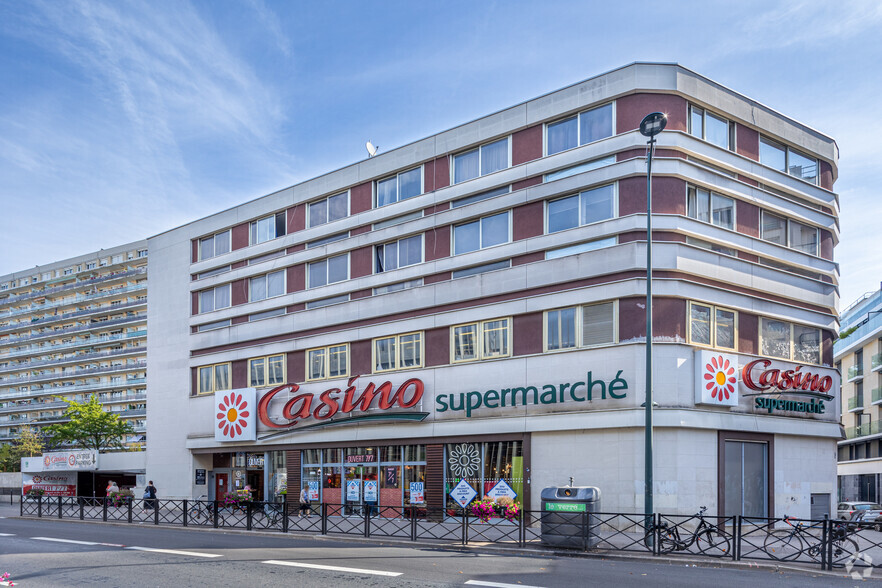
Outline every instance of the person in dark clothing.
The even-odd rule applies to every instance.
[[[144,499],[144,503],[145,509],[152,509],[156,508],[157,489],[154,485],[152,479],[145,488]]]

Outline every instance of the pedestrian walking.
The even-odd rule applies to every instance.
[[[305,483],[299,497],[299,509],[300,511],[298,517],[299,518],[303,517],[305,512],[305,514],[308,518],[311,514],[310,510],[309,489],[308,483]]]
[[[144,493],[144,510],[155,509],[157,506],[157,489],[154,485],[153,480],[149,481]]]

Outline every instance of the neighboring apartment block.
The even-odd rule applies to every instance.
[[[0,444],[15,441],[22,426],[40,427],[61,422],[67,400],[84,401],[95,394],[107,409],[132,424],[136,434],[127,440],[129,448],[146,448],[147,244],[146,240],[0,276]]]
[[[882,499],[882,413],[882,287],[880,290],[866,294],[843,312],[841,319],[841,337],[834,345],[835,362],[842,375],[841,403],[846,438],[838,444],[838,467],[840,500],[860,500],[877,502]]]
[[[501,489],[535,510],[541,488],[568,483],[601,487],[604,511],[639,512],[643,505],[646,206],[646,139],[636,130],[643,116],[657,110],[669,115],[653,161],[655,452],[656,509],[691,515],[703,504],[719,515],[810,517],[830,513],[835,490],[835,448],[840,435],[839,377],[833,366],[832,343],[837,331],[838,271],[832,255],[838,239],[837,146],[831,138],[679,65],[637,63],[609,72],[149,238],[151,269],[148,469],[169,496],[215,496],[249,485],[261,499],[307,486],[313,500],[342,505],[349,514],[363,513],[368,505],[454,507],[448,492],[463,479],[482,495]]]

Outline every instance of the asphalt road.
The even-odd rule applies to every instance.
[[[123,525],[0,518],[0,573],[10,572],[12,581],[23,588],[57,586],[139,587],[144,586],[249,586],[282,585],[329,588],[352,587],[470,586],[513,587],[632,586],[644,585],[680,587],[755,585],[804,587],[853,586],[860,582],[846,578],[820,574],[782,573],[753,569],[693,567],[684,561],[673,564],[640,561],[502,553],[485,550],[440,549],[424,546],[235,532],[159,528],[148,525]]]

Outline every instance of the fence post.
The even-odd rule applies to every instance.
[[[411,534],[411,540],[415,542],[417,539],[417,534],[416,513],[416,509],[414,506],[410,506]]]
[[[282,533],[288,533],[289,529],[289,515],[287,503],[287,499],[286,495],[284,495],[282,504],[282,508],[281,512],[282,516]]]
[[[160,521],[159,513],[160,509],[160,500],[157,498],[153,500],[154,525],[158,525]]]
[[[657,556],[660,555],[660,549],[659,545],[660,535],[660,526],[661,522],[659,513],[654,513],[650,515],[652,522],[652,532],[653,554]]]
[[[38,495],[38,518],[42,518],[42,495]]]
[[[732,539],[733,557],[733,561],[740,561],[741,557],[741,543],[742,521],[742,515],[736,515],[733,522],[733,534]]]
[[[62,519],[62,504],[63,500],[61,496],[58,496],[58,519]]]
[[[219,522],[219,507],[218,500],[213,500],[213,526],[215,529],[218,528]]]
[[[249,500],[246,507],[246,530],[252,530],[252,508],[253,502]]]
[[[188,527],[188,499],[184,499],[183,504],[182,523],[184,527]]]
[[[323,535],[327,535],[328,519],[328,503],[321,503],[321,529],[320,533]]]
[[[525,547],[526,543],[525,523],[524,518],[524,511],[522,507],[519,511],[519,517],[518,521],[519,531],[519,540],[518,542],[520,547]]]
[[[83,498],[82,497],[78,497],[79,507],[79,518],[80,520],[84,520],[84,506],[85,502]]]
[[[24,515],[23,511],[24,495],[23,493],[22,496],[20,499],[20,516],[22,516]]]
[[[832,555],[833,533],[833,523],[829,519],[829,515],[825,513],[822,534],[822,547],[821,560],[822,570],[832,570]]]
[[[107,507],[108,501],[106,496],[103,500],[103,504],[102,519],[105,523],[107,520]]]
[[[132,515],[133,505],[134,498],[126,500],[127,504],[127,521],[130,525],[131,524],[133,519]]]

